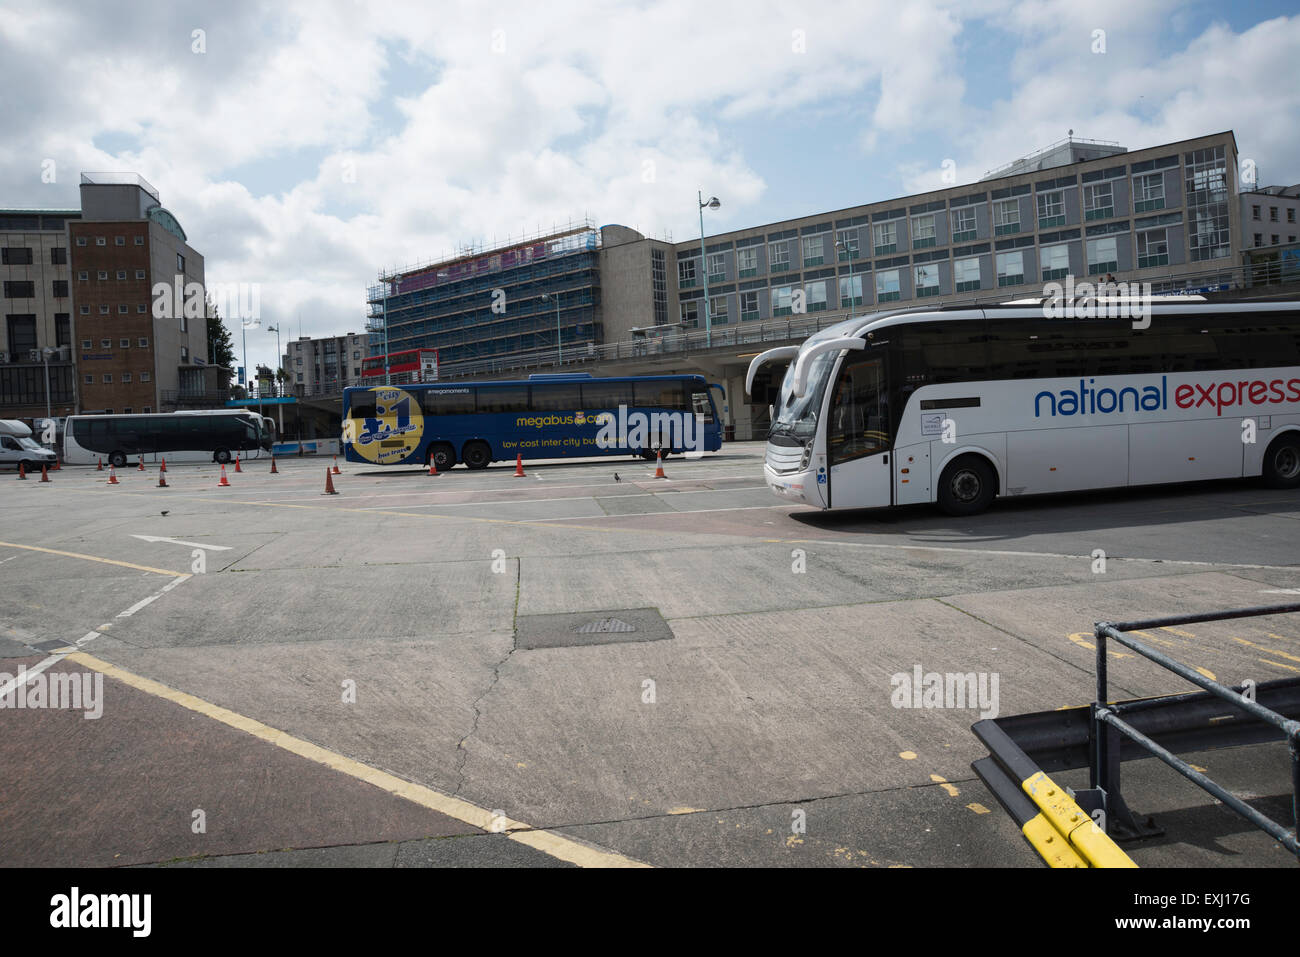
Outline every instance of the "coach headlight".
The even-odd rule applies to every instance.
[[[805,447],[800,462],[800,470],[806,470],[810,464],[812,452],[812,442],[810,441]]]

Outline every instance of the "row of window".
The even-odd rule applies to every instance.
[[[118,382],[124,384],[129,384],[133,381],[132,377],[132,373],[126,372],[118,375]],[[151,381],[151,373],[147,371],[138,372],[138,382],[145,383]],[[104,373],[101,378],[102,384],[114,384],[114,374],[110,373]],[[96,377],[92,374],[85,374],[82,381],[86,384],[94,384]],[[129,413],[131,409],[126,409],[125,412]],[[146,407],[145,412],[150,411]]]
[[[76,237],[76,244],[80,247],[84,247],[88,245],[88,237],[81,236]],[[114,239],[114,245],[119,246],[126,246],[126,237],[117,235]],[[94,237],[96,246],[107,246],[107,237]],[[141,234],[133,237],[134,245],[140,246],[144,246],[144,238]]]
[[[98,314],[103,315],[110,315],[112,312],[112,306],[105,304],[98,305]],[[118,304],[116,312],[120,315],[127,315],[131,312],[129,304]],[[135,309],[135,313],[141,315],[148,314],[149,310],[148,305],[137,303]],[[88,316],[91,314],[91,307],[88,303],[79,305],[79,315]],[[184,321],[182,318],[182,331],[184,331]]]
[[[768,243],[769,273],[793,270],[791,255],[795,250],[801,251],[803,267],[823,265],[831,253],[828,234],[783,239]],[[1164,173],[1156,172],[1134,178],[1133,213],[1143,213],[1165,208]],[[1105,182],[1083,186],[1084,220],[1113,218],[1115,214],[1113,183]],[[1064,189],[1037,193],[1037,220],[1039,229],[1050,229],[1065,225]],[[1020,197],[992,201],[994,235],[1004,235],[1022,232]],[[887,255],[898,252],[900,219],[870,225],[874,256]],[[911,216],[911,249],[936,247],[938,239],[936,213]],[[973,205],[950,210],[951,242],[965,242],[976,238],[976,210]],[[861,258],[858,228],[837,230],[833,243],[835,258],[840,262]],[[735,249],[738,278],[742,279],[758,275],[758,246]],[[690,288],[698,283],[698,259],[679,259],[679,287]],[[707,254],[708,281],[715,282],[726,281],[725,252]]]
[[[147,278],[146,270],[142,269],[137,269],[133,271],[135,280],[143,280]],[[124,281],[128,279],[128,270],[121,269],[116,271],[116,279],[120,281]],[[103,281],[109,279],[109,270],[97,270],[97,279]],[[89,270],[79,270],[78,275],[78,281],[89,281]]]
[[[81,344],[82,351],[90,351],[93,347],[93,339],[82,339]],[[131,348],[131,339],[127,337],[123,337],[119,339],[119,348],[126,349]],[[100,340],[100,347],[103,349],[111,349],[113,341],[111,338],[104,338]],[[137,342],[139,348],[149,348],[149,341],[148,337],[138,337]]]
[[[1286,208],[1286,221],[1289,223],[1296,223],[1296,208]],[[1270,209],[1269,221],[1274,222],[1279,222],[1279,207],[1271,206]],[[1261,206],[1257,204],[1252,205],[1252,219],[1256,221],[1261,221]]]
[[[1253,236],[1254,241],[1253,245],[1258,248],[1263,246],[1263,234],[1256,232]],[[1271,241],[1270,245],[1276,245],[1280,243],[1280,238],[1279,234],[1271,234]],[[1294,233],[1287,236],[1287,243],[1296,243],[1297,237]]]
[[[12,357],[24,358],[32,350],[37,349],[36,314],[8,314],[6,318],[9,352]],[[65,313],[55,313],[56,346],[67,346],[71,344],[71,327],[69,314]]]
[[[0,265],[32,265],[34,261],[32,247],[11,246],[0,248]],[[50,265],[62,265],[67,263],[67,252],[66,247],[50,247]]]

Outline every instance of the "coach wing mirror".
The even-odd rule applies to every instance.
[[[751,362],[746,375],[745,391],[746,395],[752,395],[753,383],[758,370],[766,363],[783,359],[794,358],[799,352],[800,346],[786,346],[771,349],[759,354]]]
[[[865,339],[857,337],[844,337],[816,343],[812,345],[805,345],[796,360],[794,368],[793,394],[801,398],[805,395],[811,362],[816,356],[829,351],[837,351],[842,349],[861,350],[867,345]]]

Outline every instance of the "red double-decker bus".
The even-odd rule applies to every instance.
[[[391,385],[436,382],[438,378],[438,351],[434,349],[413,349],[388,354],[388,369]],[[385,371],[384,366],[385,355],[370,356],[362,361],[361,378],[371,385],[382,385]]]

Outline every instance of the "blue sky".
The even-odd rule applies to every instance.
[[[697,234],[696,189],[723,199],[705,223],[711,233],[935,189],[945,160],[954,164],[959,183],[1067,135],[1117,141],[1134,149],[1226,129],[1234,129],[1242,157],[1257,161],[1265,184],[1300,182],[1300,89],[1292,80],[1300,44],[1300,10],[1295,3],[1219,4],[1156,0],[911,2],[744,0],[703,5],[687,0],[556,0],[546,5],[445,0],[439,4],[288,0],[272,8],[246,0],[222,3],[25,4],[0,0],[0,77],[23,94],[0,101],[0,205],[52,207],[75,202],[78,171],[130,169],[152,182],[205,258],[209,282],[261,283],[262,323],[315,335],[361,331],[365,290],[383,266],[441,257],[463,242],[499,239],[584,215],[683,240]],[[250,361],[273,362],[274,335],[250,331]],[[60,64],[60,82],[31,85],[53,62]],[[46,158],[61,171],[54,184],[40,181]]]

